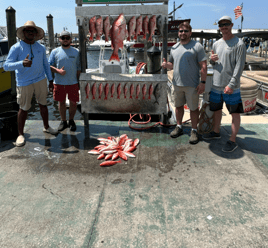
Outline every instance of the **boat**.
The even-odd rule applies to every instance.
[[[6,60],[8,53],[9,49],[8,48],[8,39],[5,31],[6,30],[1,27],[0,37],[0,83],[0,95],[8,92],[11,91],[11,76],[10,72],[8,72],[4,71],[3,66]]]

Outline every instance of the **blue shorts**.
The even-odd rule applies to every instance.
[[[227,103],[226,104],[226,106],[230,114],[235,113],[244,113],[242,101],[241,96],[240,89],[238,89],[234,90],[233,94],[226,94],[224,93],[224,89],[222,90],[216,89],[212,87],[210,94],[210,100],[209,98],[210,104],[210,110],[213,111],[217,111],[222,109],[223,107],[223,102]]]

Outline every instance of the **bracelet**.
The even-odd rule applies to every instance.
[[[207,82],[205,81],[201,81],[201,83],[205,84]]]

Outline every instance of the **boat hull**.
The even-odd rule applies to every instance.
[[[0,68],[0,95],[7,92],[11,90],[11,76],[10,72],[5,72],[3,68]]]

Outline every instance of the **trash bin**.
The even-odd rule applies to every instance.
[[[7,140],[15,138],[18,136],[18,127],[17,120],[18,112],[16,111],[8,111],[6,112],[0,113],[0,128],[1,140]]]

